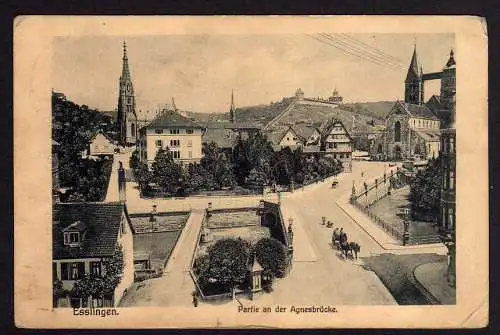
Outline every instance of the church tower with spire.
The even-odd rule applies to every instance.
[[[235,115],[236,111],[234,101],[234,93],[232,90],[231,95],[231,103],[229,115],[230,118],[230,122],[234,124],[236,121]]]
[[[421,66],[418,61],[418,58],[416,49],[416,45],[415,45],[409,68],[407,74],[405,82],[405,102],[407,103],[421,105],[424,103],[424,88],[423,71]]]
[[[127,48],[126,43],[123,42],[122,74],[121,74],[119,82],[118,115],[117,119],[119,130],[119,140],[121,145],[132,144],[136,144],[137,134],[137,117],[135,109],[136,104],[135,99],[134,90],[132,82],[128,63]]]

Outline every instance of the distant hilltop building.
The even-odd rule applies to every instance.
[[[326,98],[319,97],[313,98],[309,97],[305,97],[304,91],[300,88],[298,88],[295,93],[295,97],[296,101],[300,102],[303,101],[310,103],[324,104],[335,105],[341,104],[343,100],[343,97],[339,95],[339,94],[336,88],[334,90],[331,97]]]
[[[377,159],[404,160],[410,159],[417,160],[426,160],[438,156],[440,149],[440,128],[445,128],[454,121],[456,84],[455,63],[453,51],[450,52],[449,59],[441,72],[430,73],[424,74],[422,65],[418,61],[417,51],[415,46],[406,77],[405,82],[405,100],[396,102],[386,118],[384,133],[373,144],[370,150],[372,157]],[[441,79],[441,96],[433,96],[425,104],[424,81]]]

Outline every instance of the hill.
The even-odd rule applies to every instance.
[[[360,114],[377,119],[383,120],[389,112],[395,103],[395,101],[381,101],[379,102],[371,102],[353,103],[345,104],[341,105],[341,108],[355,113]]]

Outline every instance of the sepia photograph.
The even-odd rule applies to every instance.
[[[36,264],[43,271],[44,311],[65,322],[42,323],[48,327],[96,325],[100,322],[125,322],[129,313],[147,307],[179,312],[168,317],[146,317],[141,326],[155,327],[230,326],[346,326],[344,313],[356,321],[356,311],[369,306],[381,309],[370,318],[379,322],[385,308],[403,313],[403,306],[415,306],[433,314],[432,308],[460,309],[460,255],[472,249],[467,214],[461,216],[457,202],[467,211],[467,200],[459,196],[469,188],[472,164],[462,170],[457,162],[476,154],[478,167],[487,169],[484,135],[477,140],[478,152],[469,147],[475,133],[488,131],[455,126],[471,117],[472,110],[463,110],[459,101],[474,100],[472,91],[456,89],[464,79],[460,67],[470,67],[469,51],[457,41],[465,35],[457,29],[388,31],[336,29],[334,25],[314,25],[314,29],[273,31],[261,28],[254,31],[239,17],[240,31],[226,34],[230,20],[203,31],[205,21],[198,20],[200,29],[189,29],[184,20],[177,21],[180,31],[146,32],[129,28],[116,34],[117,18],[94,18],[82,26],[99,26],[94,33],[53,34],[47,42],[44,91],[43,125],[29,125],[40,129],[36,141],[49,141],[46,160],[51,162],[51,174],[40,189],[45,217],[36,219],[43,229],[43,260]],[[469,257],[484,257],[482,263],[468,263],[479,277],[480,317],[472,316],[477,306],[470,307],[459,322],[481,324],[487,315],[487,220],[475,234],[486,246]],[[418,312],[394,325],[421,326]],[[487,219],[487,198],[479,198],[476,210]],[[474,111],[487,126],[486,104]],[[486,91],[479,91],[476,98],[486,98]],[[41,323],[32,316],[27,325]],[[16,230],[16,253],[21,250]],[[486,76],[477,78],[486,87]],[[486,58],[486,43],[480,53]],[[70,21],[61,20],[55,29]],[[98,29],[113,29],[111,34]]]

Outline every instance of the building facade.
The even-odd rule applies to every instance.
[[[70,293],[54,301],[55,307],[116,307],[134,281],[133,246],[132,230],[124,203],[115,203],[61,203],[53,205],[53,222],[52,226],[53,246],[53,278],[62,282],[62,289]],[[122,250],[124,266],[120,282],[113,291],[99,298],[90,297],[86,299],[78,295],[74,295],[72,291],[76,282],[87,274],[99,277],[106,277],[106,263],[113,255],[118,248]]]
[[[454,118],[455,110],[455,61],[451,50],[450,58],[441,72],[424,73],[422,67],[419,63],[417,52],[415,47],[405,81],[405,98],[404,102],[397,101],[386,118],[384,135],[375,139],[370,149],[371,157],[377,159],[400,160],[426,160],[438,157],[441,145],[440,136],[440,129],[446,126]],[[430,80],[441,80],[441,96],[433,95],[425,104],[424,83]]]
[[[94,156],[109,156],[114,154],[115,146],[114,141],[107,136],[101,132],[98,132],[91,138],[89,146],[88,154]]]
[[[443,129],[441,133],[441,145],[442,149],[440,153],[441,157],[441,196],[440,201],[441,205],[440,230],[445,234],[449,234],[455,227],[455,222],[456,208],[455,209],[456,196],[456,130],[451,128],[449,129]]]
[[[381,139],[384,143],[376,143],[377,152],[381,146],[387,159],[392,160],[405,160],[409,159],[420,160],[425,160],[438,156],[440,143],[440,121],[426,106],[411,104],[404,102],[397,102],[386,117],[386,127],[384,136]]]
[[[137,146],[141,162],[150,166],[154,161],[157,153],[160,148],[168,148],[172,153],[174,161],[182,165],[193,163],[199,163],[202,157],[202,137],[205,131],[204,127],[172,110],[164,110],[150,123],[140,130]]]
[[[321,138],[321,150],[324,154],[340,161],[341,162],[345,172],[352,172],[352,139],[342,122],[333,119],[327,124],[322,133]]]
[[[136,142],[138,129],[137,126],[136,104],[134,90],[129,68],[127,52],[125,41],[123,45],[122,72],[119,81],[118,116],[117,114],[117,119],[120,144],[124,146],[130,144],[135,144]]]

